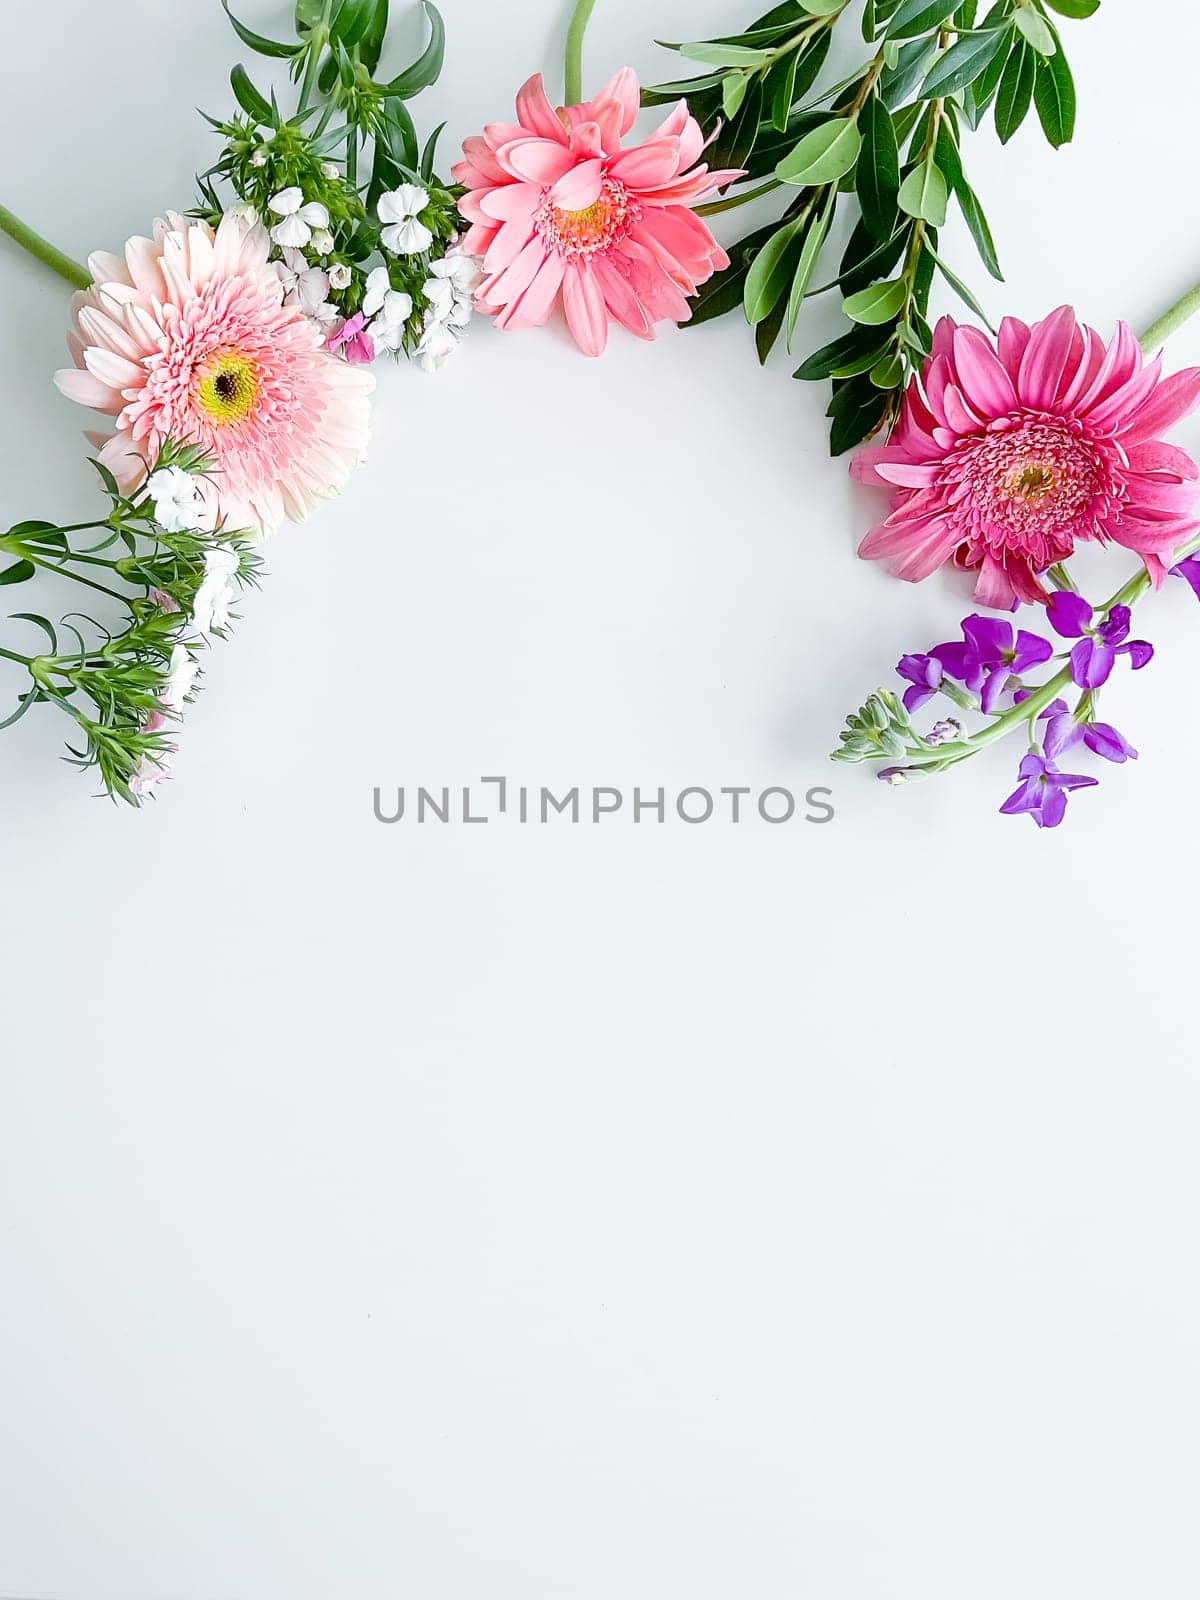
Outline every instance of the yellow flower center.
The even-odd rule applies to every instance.
[[[1027,501],[1040,500],[1055,488],[1055,477],[1047,466],[1040,464],[1028,464],[1009,475],[1008,485],[1010,492],[1015,496]]]
[[[214,353],[202,371],[196,393],[200,405],[210,420],[221,426],[241,422],[253,409],[259,396],[260,384],[256,367],[247,357],[234,350],[222,350]]]

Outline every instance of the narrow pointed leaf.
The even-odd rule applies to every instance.
[[[856,170],[856,187],[864,221],[876,239],[887,240],[891,235],[895,221],[900,180],[899,151],[892,117],[877,95],[871,95],[864,106],[859,121],[862,144]]]

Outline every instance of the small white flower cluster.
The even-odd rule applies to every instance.
[[[211,636],[229,627],[240,562],[236,551],[221,544],[205,551],[203,558],[203,576],[195,597],[192,613],[174,643],[160,697],[162,708],[146,718],[142,732],[159,732],[170,718],[179,719],[194,690],[201,669],[194,653],[196,641],[211,643]],[[146,482],[146,495],[153,502],[155,522],[166,532],[201,532],[204,516],[204,503],[192,475],[173,465],[154,472]],[[171,745],[167,751],[144,757],[129,782],[130,791],[139,799],[147,796],[171,774],[165,755],[175,749]],[[176,612],[180,609],[169,596],[152,590],[150,597],[163,611]]]
[[[410,294],[392,289],[387,267],[381,266],[372,270],[367,277],[362,308],[363,315],[371,320],[366,328],[376,349],[385,349],[395,354],[401,350],[407,322],[412,313],[413,303]]]
[[[427,301],[422,337],[416,351],[417,360],[424,370],[434,372],[454,353],[465,334],[471,318],[475,295],[482,276],[476,259],[452,247],[443,257],[430,265],[430,277],[421,285]]]

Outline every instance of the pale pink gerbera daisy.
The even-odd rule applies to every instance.
[[[729,260],[692,207],[741,174],[697,165],[705,144],[700,128],[682,100],[645,143],[621,149],[639,111],[639,85],[632,70],[622,69],[588,102],[554,111],[538,74],[517,95],[517,124],[493,124],[464,143],[464,160],[453,168],[454,178],[468,190],[459,207],[470,224],[462,249],[482,257],[486,277],[477,294],[480,309],[494,314],[497,328],[519,328],[545,324],[561,294],[567,324],[581,350],[595,356],[605,348],[610,316],[640,338],[653,338],[653,324],[661,320],[685,321],[690,315],[687,297]]]
[[[300,521],[321,499],[337,495],[366,456],[373,377],[328,353],[319,330],[296,308],[284,306],[284,288],[270,260],[267,231],[230,212],[216,229],[175,216],[155,225],[155,239],[134,238],[127,243],[123,258],[100,252],[88,259],[94,285],[75,298],[69,347],[77,367],[56,374],[56,383],[67,397],[116,418],[117,434],[98,438],[99,456],[126,494],[138,489],[164,440],[204,445],[215,463],[212,480],[201,480],[207,523],[271,532],[286,518]]]
[[[981,331],[943,319],[936,328],[930,361],[906,393],[899,422],[888,444],[863,450],[850,469],[858,480],[895,487],[892,514],[865,537],[859,554],[888,561],[895,575],[916,582],[950,559],[979,573],[974,596],[979,603],[1000,608],[1045,598],[1037,575],[1070,556],[1078,541],[1113,541],[1140,555],[1157,585],[1175,551],[1195,526],[1197,464],[1185,453],[1158,436],[1194,409],[1200,396],[1200,368],[1161,378],[1161,357],[1147,364],[1135,334],[1121,323],[1110,345],[1064,306],[1031,328],[1014,318],[1004,318],[996,346]]]

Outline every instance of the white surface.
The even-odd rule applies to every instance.
[[[1182,1600],[1197,1594],[1198,1076],[1192,1039],[1195,750],[1190,732],[1200,615],[1180,584],[1145,612],[1159,662],[1113,690],[1113,716],[1144,756],[1081,797],[1057,836],[996,815],[1017,759],[1006,749],[939,783],[895,793],[824,761],[843,716],[907,649],[945,637],[966,606],[956,581],[902,588],[852,558],[872,504],[825,455],[822,389],[793,384],[784,359],[759,374],[745,328],[732,320],[646,347],[615,333],[608,357],[589,365],[558,332],[502,337],[482,328],[442,378],[383,372],[374,460],[340,504],[272,546],[270,581],[212,667],[170,792],[140,817],[90,801],[47,716],[4,737],[0,1153],[0,1594],[75,1600],[482,1600],[1013,1600]],[[1010,277],[988,304],[1033,317],[1070,298],[1091,321],[1144,323],[1198,274],[1191,160],[1200,18],[1181,0],[1064,24],[1082,96],[1077,144],[1055,157],[1030,125],[1003,154],[989,132],[969,146]],[[235,47],[215,4],[62,0],[4,64],[5,200],[76,251],[115,244],[190,191],[214,147],[190,107],[223,108]],[[539,785],[833,784],[838,818],[829,826],[379,827],[372,786],[464,784],[488,772]],[[5,515],[73,515],[90,491],[77,410],[55,395],[65,297],[4,249]],[[497,6],[447,0],[450,64],[418,114],[458,139],[508,111],[520,80],[557,62],[563,17],[544,0]],[[627,60],[653,79],[674,73],[648,36],[692,37],[746,20],[737,0],[602,0],[588,45],[590,81]],[[242,8],[265,29],[284,12],[278,0]],[[1200,328],[1176,341],[1174,362],[1200,358]],[[400,59],[419,31],[405,14],[394,48]]]

